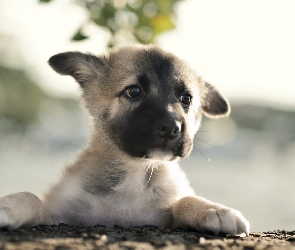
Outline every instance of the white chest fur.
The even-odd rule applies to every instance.
[[[59,194],[60,200],[63,200],[62,204],[55,201],[50,203],[55,206],[54,210],[60,215],[58,221],[71,224],[93,225],[100,224],[112,226],[117,224],[123,226],[140,226],[149,224],[151,225],[166,226],[169,222],[171,213],[170,209],[173,203],[185,196],[194,195],[194,191],[190,188],[185,175],[179,167],[176,162],[167,165],[163,165],[144,167],[137,167],[126,170],[124,178],[102,195],[87,192],[83,187],[83,177],[78,181],[67,181],[68,185],[64,186],[63,190],[63,194]]]
[[[108,214],[111,210],[111,217],[114,223],[122,225],[143,225],[147,224],[160,225],[164,223],[163,220],[165,221],[170,214],[170,209],[173,203],[185,196],[194,194],[193,190],[189,187],[185,174],[180,169],[176,163],[168,165],[161,165],[157,167],[151,166],[144,168],[135,168],[128,171],[126,177],[123,182],[113,188],[114,192],[102,199],[108,204],[110,209],[104,213]]]

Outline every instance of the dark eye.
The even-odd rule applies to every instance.
[[[136,85],[131,85],[133,86],[129,86],[127,89],[126,87],[125,93],[128,98],[137,98],[142,96],[143,94],[143,93],[140,87]]]
[[[189,106],[190,105],[192,100],[192,96],[189,94],[185,94],[181,96],[180,100],[185,106]]]

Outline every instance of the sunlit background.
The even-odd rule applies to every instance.
[[[232,104],[232,115],[229,119],[213,120],[205,119],[196,140],[195,149],[189,160],[183,160],[181,164],[197,194],[240,210],[250,222],[252,231],[295,230],[295,68],[295,2],[291,0],[222,0],[184,0],[180,1],[114,0],[105,1],[101,0],[57,0],[53,1],[23,0],[0,0],[0,196],[19,191],[30,191],[40,196],[60,177],[64,165],[74,159],[76,152],[85,146],[89,137],[88,119],[79,103],[80,90],[73,79],[56,74],[47,64],[48,58],[54,54],[70,50],[89,51],[96,54],[105,53],[109,46],[120,45],[132,41],[151,41],[172,52],[186,61],[205,79],[219,88]],[[112,3],[114,8],[121,11],[103,27],[96,24],[103,24],[105,12],[99,12],[99,7],[85,8],[85,3],[89,6],[95,3]],[[143,23],[142,27],[134,29],[134,37],[125,30],[116,30],[116,22],[127,25]],[[126,17],[125,6],[130,6],[140,14]],[[165,6],[170,6],[169,2],[175,3],[171,12],[165,10]]]

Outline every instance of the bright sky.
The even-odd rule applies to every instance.
[[[164,35],[159,38],[159,44],[164,48],[176,54],[186,61],[207,80],[219,88],[229,99],[255,101],[264,101],[270,105],[291,108],[295,109],[295,0],[185,0],[179,5],[178,12],[177,29]],[[70,4],[70,0],[54,1],[50,4],[44,5],[37,4],[38,0],[0,0],[0,31],[7,36],[1,37],[0,48],[3,57],[13,56],[14,60],[10,60],[10,63],[17,66],[25,62],[30,73],[42,83],[44,88],[52,92],[61,94],[76,93],[77,86],[71,78],[59,76],[50,69],[46,62],[50,56],[56,53],[71,50],[89,51],[95,53],[105,52],[107,34],[93,25],[88,25],[85,30],[93,37],[86,41],[75,43],[68,42],[81,23],[86,23],[87,15],[83,9],[73,4]]]

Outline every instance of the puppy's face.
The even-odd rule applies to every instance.
[[[113,52],[108,57],[97,57],[92,55],[75,52],[62,53],[54,56],[49,60],[49,64],[59,73],[73,76],[80,84],[83,90],[86,106],[94,120],[96,130],[108,138],[127,154],[132,157],[144,158],[158,160],[173,160],[179,157],[186,157],[192,149],[194,136],[200,125],[202,112],[212,117],[228,115],[229,111],[228,103],[213,86],[204,82],[183,62],[173,55],[151,46],[127,47]]]

